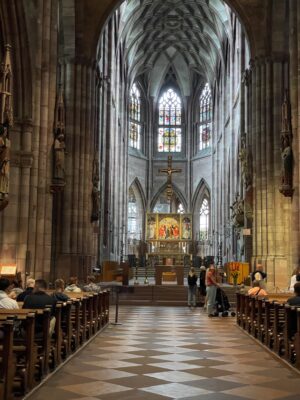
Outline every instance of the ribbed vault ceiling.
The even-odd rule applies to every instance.
[[[190,95],[192,71],[202,75],[204,79],[212,82],[216,74],[216,67],[219,60],[223,61],[223,54],[222,47],[226,38],[230,36],[231,32],[230,13],[229,9],[222,0],[128,0],[122,4],[122,19],[120,37],[123,42],[125,50],[125,54],[131,80],[141,73],[149,72],[151,85],[150,94],[155,96],[166,74],[172,65],[184,95]]]

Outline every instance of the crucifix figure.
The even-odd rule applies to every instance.
[[[170,183],[172,182],[172,174],[174,173],[178,173],[183,171],[180,169],[178,169],[172,168],[172,156],[168,156],[168,167],[164,169],[160,169],[159,172],[166,173],[167,175],[167,182]]]
[[[168,167],[165,169],[160,169],[159,172],[166,173],[167,175],[167,185],[166,192],[168,200],[170,201],[173,193],[172,184],[172,174],[182,172],[182,171],[183,170],[179,169],[172,168],[172,156],[168,156]]]

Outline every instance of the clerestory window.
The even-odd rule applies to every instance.
[[[158,139],[158,152],[181,152],[182,148],[182,130],[181,126],[182,122],[182,108],[181,99],[173,89],[169,88],[162,95],[159,101],[159,116]]]
[[[199,136],[199,150],[202,150],[211,146],[211,141],[212,119],[212,101],[210,89],[207,82],[201,94],[200,99],[200,113]]]
[[[142,129],[141,120],[141,99],[140,92],[135,82],[132,86],[130,93],[130,108],[129,113],[130,117],[129,128],[129,146],[136,149],[141,150],[141,133]]]

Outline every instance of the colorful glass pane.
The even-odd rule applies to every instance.
[[[212,113],[212,104],[211,93],[208,84],[206,84],[201,94],[200,99],[200,116],[199,139],[199,149],[201,150],[206,148],[210,146],[211,136],[211,129],[212,123],[211,125]]]
[[[136,84],[134,83],[131,89],[130,94],[130,101],[129,110],[130,118],[129,139],[129,146],[137,149],[141,149],[141,105],[140,92]]]
[[[182,110],[181,101],[180,97],[177,95],[173,89],[168,89],[161,97],[159,101],[159,124],[158,151],[161,152],[181,152],[181,129],[175,129],[175,127],[181,125],[181,114]],[[180,135],[180,139],[179,141],[177,135]],[[164,129],[162,134],[161,129]]]

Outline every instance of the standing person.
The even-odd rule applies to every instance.
[[[209,318],[214,316],[213,312],[214,310],[216,299],[216,295],[217,287],[219,287],[219,285],[216,280],[216,273],[214,264],[210,264],[207,272],[206,273],[206,283],[207,303],[207,310]]]
[[[196,299],[197,281],[198,278],[195,272],[194,267],[191,267],[188,276],[188,306],[191,307],[191,306],[196,307]]]
[[[200,268],[199,285],[199,290],[200,298],[203,299],[204,306],[206,309],[206,283],[205,285],[206,277],[206,269],[204,265],[203,264]]]

